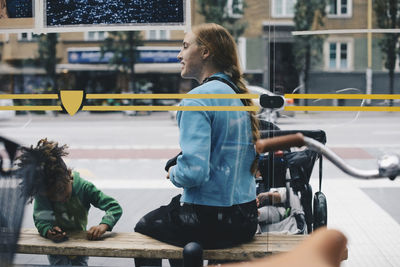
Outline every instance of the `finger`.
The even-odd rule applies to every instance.
[[[347,240],[347,238],[340,232],[336,230],[328,230],[321,238],[320,244],[321,244],[320,248],[323,254],[328,261],[330,263],[334,265],[335,266],[339,266],[341,261],[344,259],[345,255]]]
[[[47,235],[53,235],[56,233],[52,230],[48,230]]]
[[[99,229],[96,229],[95,233],[94,234],[94,238],[95,240],[99,239],[100,235],[101,235]]]
[[[87,233],[87,238],[88,240],[92,240],[93,236],[93,228],[90,228],[88,232]]]
[[[336,230],[326,230],[326,228],[322,228],[317,230],[312,234],[310,239],[306,240],[307,244],[304,245],[303,249],[310,251],[315,251],[321,254],[321,255],[327,262],[333,266],[339,266],[341,261],[346,257],[346,248],[347,240],[345,236],[340,232]]]
[[[56,226],[54,226],[53,229],[53,231],[57,232],[62,233],[62,229],[60,227]]]

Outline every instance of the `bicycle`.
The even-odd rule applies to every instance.
[[[292,147],[300,147],[304,146],[323,155],[327,159],[344,172],[356,178],[365,179],[389,178],[390,180],[394,180],[400,173],[400,156],[396,154],[385,154],[378,159],[378,169],[364,170],[356,168],[348,164],[344,161],[335,153],[327,147],[319,142],[300,133],[297,133],[284,136],[274,137],[266,139],[262,139],[257,142],[256,147],[257,152],[260,153],[272,152],[278,150],[288,149]]]

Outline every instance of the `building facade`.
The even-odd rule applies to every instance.
[[[294,40],[292,33],[294,26],[293,20],[295,0],[227,0],[227,11],[231,16],[232,6],[244,8],[244,15],[232,14],[248,24],[243,36],[238,39],[238,44],[241,61],[246,78],[250,84],[260,85],[272,91],[288,93],[301,89],[301,80],[294,64],[293,46]],[[368,54],[367,34],[352,33],[324,35],[323,48],[317,63],[312,66],[309,85],[309,93],[334,93],[347,88],[353,88],[359,93],[366,93],[368,80],[366,72],[369,67],[372,71],[371,84],[372,93],[388,93],[388,78],[379,44],[379,34],[374,34],[372,40],[372,53]],[[57,68],[59,89],[83,89],[88,93],[130,92],[128,78],[108,64],[107,56],[101,57],[100,48],[108,32],[71,32],[69,33],[59,33],[57,52],[58,63]],[[156,93],[170,93],[185,92],[194,86],[193,82],[180,79],[180,67],[176,57],[179,51],[184,34],[181,30],[149,30],[141,32],[144,45],[138,48],[139,60],[135,66],[136,84],[141,90]],[[0,35],[0,78],[2,82],[0,88],[1,92],[18,93],[26,93],[45,92],[50,85],[44,69],[34,64],[34,59],[38,57],[37,37],[30,33],[7,34]],[[327,5],[325,23],[321,29],[366,29],[368,25],[367,16],[368,0],[330,0]],[[196,25],[205,21],[198,11],[198,0],[191,0],[191,24]],[[372,65],[368,66],[368,55],[371,56]],[[395,85],[400,79],[396,73]]]

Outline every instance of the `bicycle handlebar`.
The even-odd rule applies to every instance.
[[[272,152],[273,151],[287,149],[291,147],[298,147],[305,146],[314,151],[318,152],[324,156],[335,165],[344,172],[356,178],[368,179],[385,178],[387,177],[393,181],[400,173],[400,155],[383,155],[378,161],[378,168],[374,170],[363,170],[355,168],[344,162],[337,154],[321,143],[311,138],[304,136],[300,133],[284,136],[282,136],[259,140],[256,144],[256,149],[258,153]]]
[[[300,147],[305,145],[304,136],[300,133],[295,133],[297,134],[292,134],[270,138],[258,140],[256,144],[256,149],[258,153],[272,152],[278,150],[283,150],[288,149],[292,147]]]

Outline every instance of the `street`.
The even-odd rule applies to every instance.
[[[177,123],[171,120],[167,112],[154,112],[149,116],[125,116],[120,113],[92,114],[81,112],[74,116],[62,115],[55,117],[48,115],[22,115],[8,121],[0,121],[0,129],[1,135],[24,145],[35,145],[40,138],[47,138],[69,146],[70,155],[66,159],[67,165],[80,172],[83,178],[91,181],[99,188],[119,201],[125,212],[113,231],[133,231],[134,224],[147,212],[166,203],[181,190],[174,187],[165,177],[164,167],[166,160],[176,155],[179,151],[178,141],[179,137]],[[282,129],[300,129],[304,130],[321,129],[327,133],[327,145],[353,166],[366,169],[375,168],[376,157],[386,152],[400,153],[400,113],[362,113],[358,115],[354,113],[320,113],[297,113],[294,118],[280,118],[277,125]],[[365,250],[359,251],[355,247],[366,241],[357,239],[354,229],[360,229],[359,221],[362,216],[373,216],[373,209],[380,215],[380,222],[386,218],[391,224],[390,228],[385,228],[390,232],[399,228],[400,216],[396,204],[400,199],[400,181],[379,180],[375,181],[362,181],[350,178],[326,160],[324,162],[322,191],[328,196],[328,226],[340,229],[350,238],[349,259],[343,266],[368,266],[369,260],[360,261]],[[129,259],[91,258],[90,265],[100,266],[125,266],[134,262]],[[47,264],[46,256],[29,255],[17,255],[15,263]],[[34,227],[32,217],[32,204],[26,208],[22,227]],[[97,224],[103,213],[92,207],[89,217],[89,226]],[[311,181],[314,191],[318,190],[318,172],[314,170]],[[380,247],[382,254],[387,257],[388,266],[399,266],[391,260],[390,253]],[[355,211],[361,207],[361,200],[367,210],[361,209],[363,215],[357,216]],[[372,224],[368,224],[364,231],[375,231]],[[344,207],[351,209],[350,213],[357,218],[349,217]],[[383,238],[382,233],[377,238]]]

